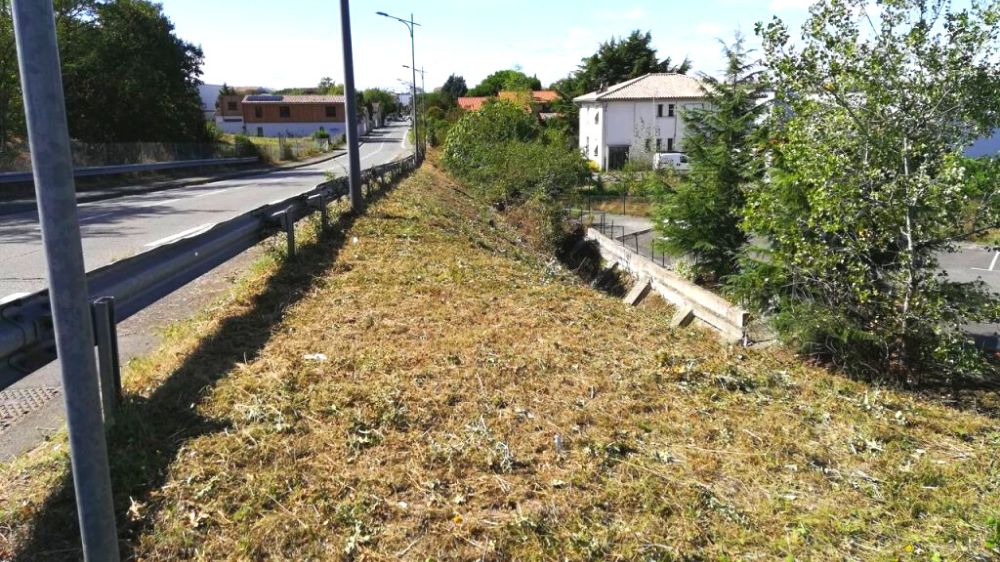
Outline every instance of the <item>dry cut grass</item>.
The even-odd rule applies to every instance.
[[[524,243],[520,235],[429,164],[374,206],[337,241],[318,241],[318,253],[337,254],[295,297],[254,309],[274,316],[260,349],[228,364],[208,357],[190,364],[201,338],[215,338],[212,352],[238,356],[260,330],[235,330],[226,318],[245,314],[254,295],[273,285],[278,261],[251,274],[240,295],[189,327],[156,356],[132,370],[129,386],[137,401],[143,399],[142,427],[154,427],[159,386],[177,384],[195,387],[176,407],[188,410],[200,430],[172,430],[155,439],[134,430],[112,441],[128,453],[116,452],[124,549],[141,560],[337,560],[738,560],[987,560],[998,555],[1000,504],[997,420],[887,389],[874,388],[798,362],[782,351],[725,348],[704,332],[668,329],[669,311],[655,304],[632,308],[594,291]],[[58,525],[39,533],[54,509],[72,509],[51,499],[66,464],[57,442],[0,471],[0,509],[10,550],[54,558],[77,556],[52,551]],[[157,465],[150,447],[168,451]]]

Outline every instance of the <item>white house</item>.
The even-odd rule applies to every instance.
[[[702,83],[693,77],[672,73],[656,73],[643,76],[573,99],[579,107],[579,145],[582,152],[603,169],[620,169],[631,156],[635,158],[643,155],[649,159],[656,152],[683,152],[684,128],[682,114],[684,109],[704,108],[706,101]]]

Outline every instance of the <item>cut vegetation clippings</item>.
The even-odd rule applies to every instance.
[[[800,363],[782,351],[724,348],[707,332],[669,328],[672,312],[651,298],[636,308],[594,290],[528,247],[503,219],[468,197],[437,169],[428,164],[337,235],[322,239],[296,258],[294,275],[278,259],[262,262],[228,303],[179,328],[159,354],[132,366],[127,383],[131,401],[110,442],[125,553],[142,560],[348,559],[621,560],[793,559],[798,560],[985,560],[997,556],[1000,510],[1000,436],[995,419],[911,395],[855,382]],[[65,440],[56,440],[0,471],[0,558],[76,559],[73,505],[66,484]]]

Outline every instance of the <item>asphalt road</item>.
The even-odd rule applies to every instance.
[[[81,204],[79,208],[86,268],[91,270],[132,255],[210,224],[226,220],[258,207],[311,189],[326,179],[327,171],[339,176],[346,175],[347,154],[333,159],[294,169],[273,171],[193,186]],[[0,423],[0,460],[19,454],[59,427],[62,420],[62,401],[59,397],[60,371],[54,363],[24,379],[0,395],[0,422],[16,408],[30,409],[30,413],[18,416],[6,430]],[[223,292],[251,259],[244,254],[133,317],[119,326],[119,347],[123,361],[149,352],[158,340],[157,331],[172,322],[190,317]],[[40,290],[46,287],[44,255],[37,212],[0,215],[0,300],[8,296]],[[408,154],[413,150],[405,139],[409,124],[394,123],[367,136],[360,148],[362,168],[366,168],[389,162]]]
[[[213,182],[195,186],[82,204],[79,208],[86,267],[90,270],[138,253],[178,235],[184,234],[209,224],[232,218],[252,209],[308,190],[324,180],[326,170],[344,176],[347,159],[346,155],[332,160],[301,168],[267,172],[251,176]],[[37,212],[0,216],[0,298],[13,293],[33,292],[46,286],[43,248]],[[400,123],[373,133],[361,147],[362,167],[369,167],[391,161],[404,152],[403,141],[407,127]]]

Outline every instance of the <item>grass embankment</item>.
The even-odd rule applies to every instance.
[[[652,303],[635,309],[594,291],[525,245],[520,235],[428,164],[341,233],[311,244],[296,260],[267,262],[250,274],[235,298],[181,329],[155,357],[133,366],[126,379],[131,402],[112,437],[119,520],[127,553],[142,559],[545,559],[809,559],[922,560],[991,557],[987,543],[1000,532],[987,521],[1000,515],[1000,438],[995,419],[855,382],[797,362],[781,351],[726,349],[705,332],[668,329],[668,311]],[[67,474],[63,440],[0,470],[0,516],[8,545],[25,559],[76,558],[76,552],[59,550],[76,540],[72,504],[58,488]]]

